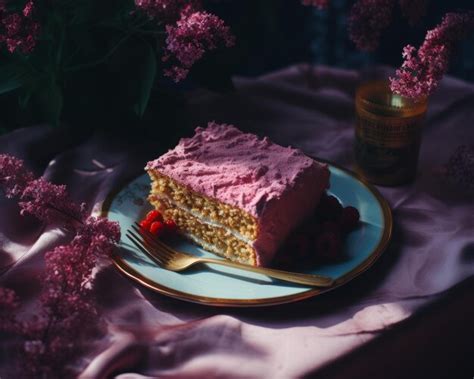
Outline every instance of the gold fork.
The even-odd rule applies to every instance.
[[[131,227],[136,231],[128,230],[126,235],[134,245],[151,258],[160,266],[165,269],[178,272],[186,269],[198,263],[209,263],[222,265],[266,275],[270,277],[289,282],[312,286],[323,287],[328,287],[333,286],[334,282],[333,278],[317,275],[298,273],[266,268],[256,267],[226,260],[198,257],[192,255],[177,251],[168,246],[136,223]]]

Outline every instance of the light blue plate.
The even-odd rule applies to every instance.
[[[256,306],[280,304],[303,299],[328,291],[347,282],[368,268],[378,258],[389,242],[392,228],[392,219],[389,206],[377,190],[346,170],[329,164],[331,173],[329,193],[337,197],[345,206],[352,205],[360,211],[362,224],[348,236],[344,249],[347,259],[342,262],[309,268],[304,272],[329,276],[336,280],[334,287],[322,289],[290,284],[272,279],[262,275],[217,265],[201,266],[198,269],[177,273],[162,269],[127,240],[125,235],[132,223],[141,219],[151,207],[146,200],[150,187],[150,180],[146,174],[134,180],[119,192],[111,195],[104,203],[103,212],[110,220],[119,222],[122,234],[121,247],[113,258],[113,262],[119,270],[129,277],[147,287],[161,293],[184,300],[218,306]],[[184,240],[176,243],[175,249],[201,256],[216,256]]]

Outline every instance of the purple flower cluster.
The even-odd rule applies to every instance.
[[[4,332],[15,333],[19,331],[19,326],[17,321],[14,316],[15,311],[19,306],[19,300],[16,294],[12,289],[0,287],[0,333]]]
[[[135,0],[135,4],[137,8],[145,12],[150,17],[161,21],[167,24],[174,23],[180,18],[183,13],[188,14],[202,9],[202,5],[200,0]]]
[[[49,182],[42,178],[39,178],[32,181],[25,187],[21,196],[19,204],[22,210],[22,214],[28,213],[32,215],[44,222],[50,223],[67,224],[82,222],[85,215],[85,204],[78,205],[71,201],[66,189],[65,185],[56,185]]]
[[[119,225],[100,218],[89,217],[84,224],[77,229],[76,235],[68,245],[59,246],[45,254],[46,267],[43,292],[40,298],[43,310],[42,319],[39,323],[42,327],[38,328],[38,321],[25,326],[24,330],[29,339],[25,342],[24,351],[32,369],[29,373],[34,374],[41,372],[61,372],[64,361],[71,357],[78,347],[77,340],[83,332],[91,329],[98,322],[98,314],[92,294],[92,287],[91,282],[98,258],[109,255],[120,237]],[[47,362],[47,366],[41,363]]]
[[[45,303],[50,304],[52,299],[56,302],[56,296],[54,292],[59,289],[66,291],[73,295],[89,290],[88,283],[92,276],[92,271],[96,264],[97,259],[101,257],[106,257],[110,255],[115,245],[120,238],[120,231],[118,225],[102,218],[89,217],[83,225],[79,226],[73,239],[68,245],[60,246],[45,254],[46,268],[46,273],[45,282],[48,289],[45,293]]]
[[[11,310],[17,308],[19,305],[18,299],[15,292],[13,290],[6,288],[0,287],[0,312],[3,312],[7,310]]]
[[[193,64],[197,61],[202,58],[205,52],[211,50],[216,49],[220,44],[229,47],[234,45],[235,40],[229,29],[219,17],[206,12],[195,12],[188,14],[182,14],[181,19],[177,21],[176,25],[167,25],[166,30],[168,35],[166,41],[166,52],[164,58],[164,62],[172,59],[177,63],[169,69],[165,70],[165,75],[171,77],[177,82],[185,78]]]
[[[151,18],[164,24],[167,34],[165,51],[162,60],[166,62],[170,62],[170,66],[164,70],[165,76],[171,77],[174,81],[178,82],[186,78],[190,69],[196,61],[202,58],[206,51],[212,50],[220,46],[231,47],[234,43],[234,39],[229,29],[220,18],[202,10],[202,0],[135,0],[135,4],[138,9],[144,12]]]
[[[32,181],[34,177],[32,173],[24,167],[23,161],[10,155],[0,154],[0,186],[4,191],[7,198],[17,197],[21,195],[28,184]]]
[[[75,235],[69,244],[56,247],[45,254],[45,269],[42,293],[40,299],[42,312],[31,320],[21,321],[14,318],[12,311],[18,308],[18,299],[12,290],[0,287],[0,323],[4,331],[21,335],[24,339],[22,356],[26,361],[25,367],[30,377],[60,377],[65,374],[65,364],[73,355],[78,346],[77,342],[89,330],[97,324],[97,312],[92,295],[92,287],[93,271],[99,258],[111,254],[120,237],[119,225],[102,218],[87,217],[83,206],[79,206],[71,201],[64,186],[54,185],[41,178],[34,179],[32,173],[25,169],[22,161],[7,155],[0,155],[0,186],[9,197],[17,197],[21,200],[19,204],[23,213],[27,212],[46,222],[66,224],[75,230]]]
[[[329,0],[301,0],[302,4],[308,6],[312,6],[316,7],[320,9],[326,9],[329,5]]]
[[[4,191],[7,198],[19,197],[22,214],[30,214],[44,222],[64,224],[80,223],[84,220],[85,214],[85,204],[78,205],[71,201],[64,185],[56,185],[49,182],[42,178],[34,179],[34,175],[24,167],[23,162],[19,159],[9,155],[4,154],[0,154],[0,186]]]
[[[381,34],[384,29],[388,27],[391,21],[394,4],[394,0],[357,0],[351,9],[348,21],[349,33],[350,39],[354,42],[358,49],[365,51],[374,51],[378,46]]]
[[[111,254],[116,242],[118,242],[120,238],[120,229],[118,223],[111,222],[104,218],[88,217],[82,225],[78,227],[77,235],[73,241],[74,244],[80,245],[87,250],[90,255],[97,257],[107,257]]]
[[[34,4],[32,0],[28,1],[21,12],[10,12],[8,9],[8,0],[0,0],[0,46],[5,45],[8,51],[12,53],[19,51],[25,54],[31,53],[35,47],[40,29],[39,23],[33,18],[34,14]]]
[[[433,93],[442,78],[448,69],[449,59],[457,43],[469,32],[474,28],[474,13],[447,13],[439,25],[428,32],[422,45],[418,50],[409,44],[403,50],[403,54],[404,61],[400,69],[397,69],[395,78],[390,78],[392,91],[403,96],[416,99],[426,97]]]
[[[461,145],[457,148],[451,156],[446,167],[446,175],[449,180],[466,189],[474,191],[474,146]]]

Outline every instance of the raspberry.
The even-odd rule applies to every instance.
[[[342,212],[343,208],[341,204],[337,198],[333,196],[327,194],[321,198],[320,203],[317,210],[319,217],[326,220],[337,220],[340,216]]]
[[[151,221],[147,219],[143,219],[139,224],[143,229],[148,230],[149,230],[150,227],[152,222]]]
[[[336,233],[330,232],[323,232],[316,240],[317,255],[324,259],[332,260],[336,259],[340,256],[342,249],[342,242],[340,238]]]
[[[172,233],[176,232],[177,228],[177,226],[175,222],[171,219],[169,219],[165,221],[164,224],[167,231]]]
[[[358,210],[351,206],[347,206],[349,207],[344,208],[341,216],[339,222],[341,229],[345,232],[349,232],[354,229],[358,226],[360,216]]]
[[[151,233],[157,236],[160,236],[165,230],[165,225],[160,221],[155,221],[152,223],[151,224],[149,229],[150,233]]]
[[[152,210],[148,212],[145,218],[145,219],[151,221],[149,222],[158,221],[163,221],[163,219],[161,213],[157,210]]]

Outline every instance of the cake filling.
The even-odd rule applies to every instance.
[[[235,238],[247,244],[251,245],[255,241],[245,236],[244,236],[237,231],[233,229],[229,228],[222,224],[202,215],[197,212],[182,205],[177,204],[166,196],[157,195],[153,195],[149,197],[150,203],[155,206],[155,209],[159,209],[161,213],[162,212],[167,209],[171,209],[175,207],[180,209],[185,212],[190,214],[199,220],[203,224],[228,230]],[[167,208],[163,208],[164,205]]]
[[[150,198],[150,202],[159,210],[165,219],[172,219],[176,224],[181,234],[204,247],[208,250],[227,258],[243,263],[253,265],[255,264],[255,252],[251,241],[247,239],[239,238],[233,230],[217,224],[206,222],[200,217],[180,207],[176,207],[172,203],[165,199],[154,196]]]
[[[254,218],[250,215],[237,208],[221,203],[212,200],[180,185],[173,180],[165,176],[160,174],[154,170],[150,170],[150,175],[153,180],[151,195],[150,197],[163,196],[172,201],[175,205],[206,218],[207,219],[232,229],[250,240],[254,240],[257,236],[257,224]]]

